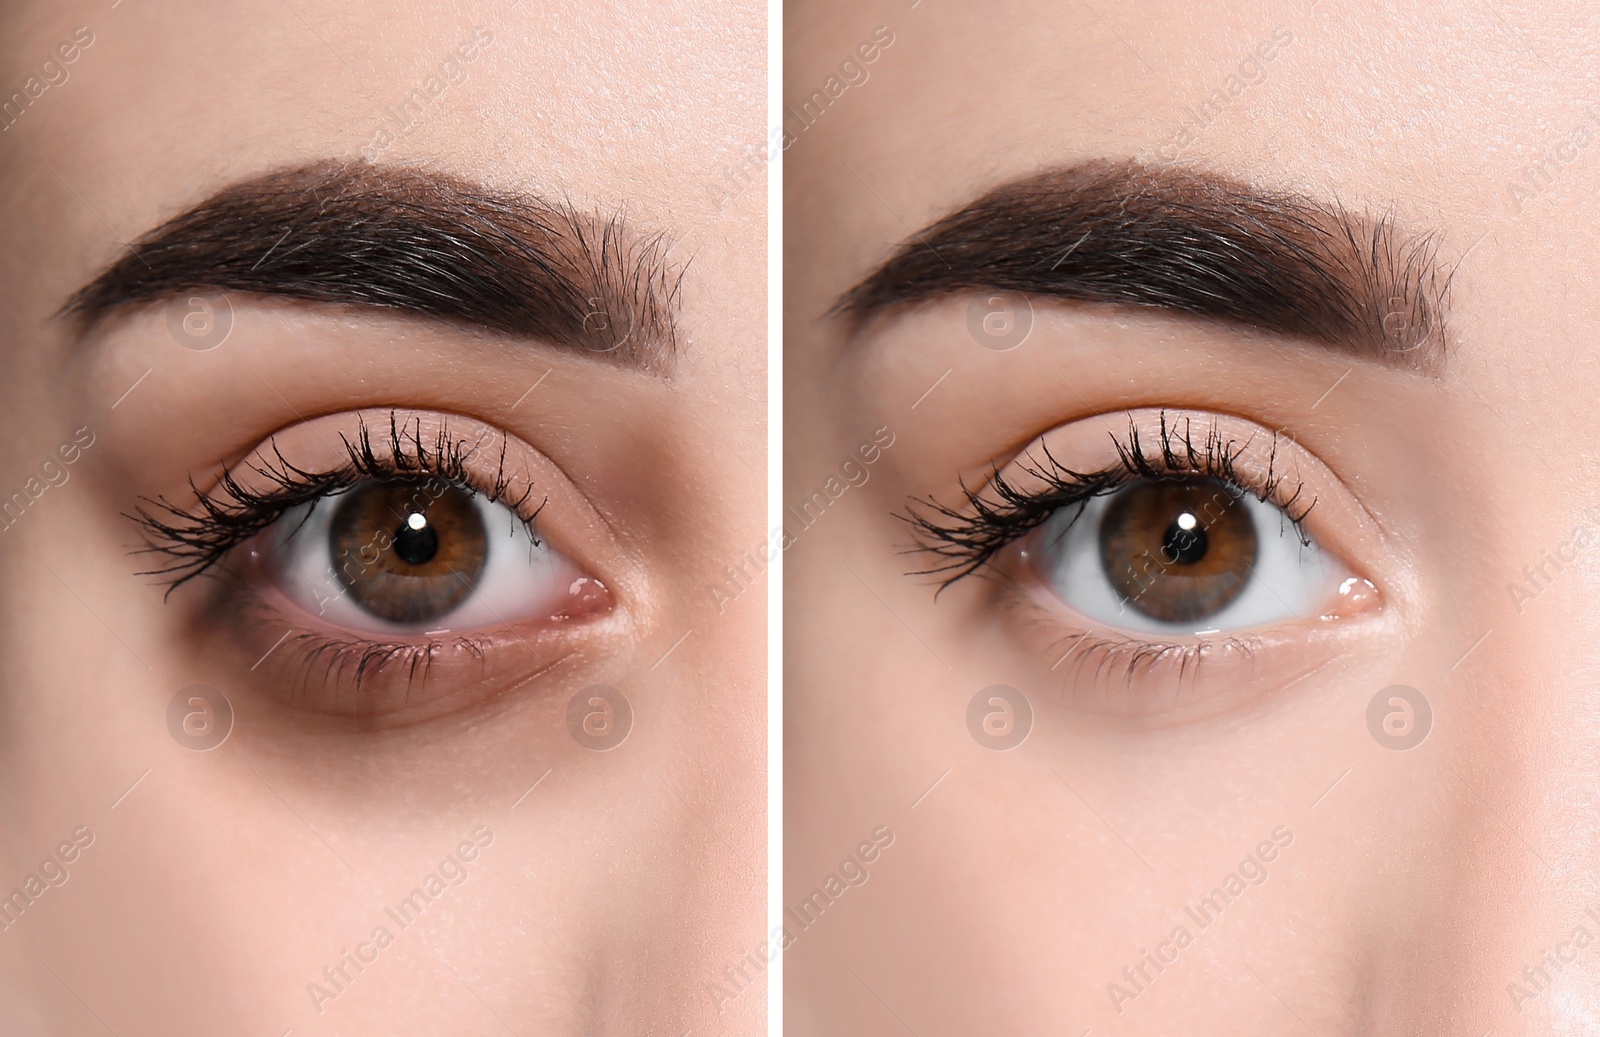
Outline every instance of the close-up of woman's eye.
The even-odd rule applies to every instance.
[[[940,608],[968,608],[1005,631],[1076,710],[1150,723],[1183,724],[1255,702],[1277,682],[1337,657],[1326,638],[1359,636],[1360,621],[1383,613],[1386,568],[1376,563],[1361,513],[1329,470],[1300,445],[1251,423],[1201,413],[1151,410],[1086,418],[1052,430],[952,498],[945,494],[915,497],[898,516],[910,524],[913,582],[934,582],[929,599]],[[972,586],[961,607],[945,594],[957,584]]]
[[[1321,545],[1310,529],[1316,494],[1274,470],[1280,444],[1271,436],[1264,450],[1250,437],[1236,439],[1186,418],[1174,419],[1162,412],[1151,429],[1141,432],[1130,415],[1127,430],[1110,434],[1115,462],[1097,470],[1077,471],[1046,445],[1026,452],[1015,462],[995,471],[987,486],[965,491],[966,503],[950,507],[935,500],[914,501],[907,515],[923,555],[936,563],[921,571],[941,577],[942,587],[976,574],[1007,577],[1007,586],[1023,589],[1035,583],[1074,615],[1116,630],[1175,638],[1236,633],[1325,616],[1333,605],[1345,606],[1358,587],[1367,601],[1376,589]]]
[[[1285,509],[1226,482],[1210,477],[1171,477],[1140,480],[1057,511],[1025,541],[1021,554],[1051,591],[1069,607],[1109,626],[1175,636],[1234,632],[1314,615],[1345,574],[1301,528]]]
[[[579,590],[602,590],[536,533],[533,521],[518,514],[514,502],[494,501],[471,488],[438,479],[371,479],[339,494],[298,506],[278,519],[258,550],[260,564],[275,580],[282,593],[306,611],[347,629],[387,633],[444,634],[562,613]]]
[[[406,416],[390,411],[345,418],[335,417],[275,435],[185,503],[163,497],[143,501],[134,516],[146,542],[138,554],[161,560],[146,572],[166,582],[171,595],[203,594],[210,621],[265,664],[263,673],[287,684],[291,700],[332,712],[372,715],[425,701],[438,691],[421,686],[442,677],[447,686],[507,665],[502,655],[538,660],[563,654],[559,638],[615,611],[616,598],[600,576],[557,547],[545,530],[569,509],[550,508],[550,488],[525,467],[531,452],[476,422],[473,437],[457,434],[446,416]],[[320,463],[290,459],[310,450]]]

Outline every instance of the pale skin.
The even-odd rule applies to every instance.
[[[842,495],[787,553],[786,905],[800,904],[878,824],[897,833],[864,884],[838,897],[786,953],[786,1012],[792,1034],[1122,1033],[1126,1034],[1585,1033],[1596,1026],[1600,939],[1594,741],[1595,521],[1592,342],[1600,290],[1591,261],[1600,126],[1583,108],[1593,97],[1592,12],[1562,3],[1503,13],[1446,2],[1393,13],[1338,4],[1154,6],[807,4],[788,18],[786,100],[807,95],[876,24],[891,27],[896,42],[786,153],[786,258],[788,495],[803,499],[880,425],[897,436],[865,485]],[[1433,377],[1276,336],[1151,312],[1039,302],[1030,338],[1009,352],[976,347],[962,295],[895,312],[853,339],[823,313],[899,241],[994,186],[1047,167],[1132,158],[1167,161],[1372,212],[1438,237],[1441,264],[1452,271],[1447,359]],[[1216,666],[1180,687],[1170,670],[1096,684],[1079,666],[1051,667],[1080,623],[1058,601],[1046,622],[1023,623],[978,580],[955,585],[936,602],[895,514],[912,495],[956,501],[957,479],[980,480],[1040,441],[1087,468],[1127,416],[1163,411],[1283,433],[1319,500],[1306,530],[1376,592],[1340,614],[1316,615],[1258,646],[1252,667]],[[1005,752],[980,746],[964,719],[974,693],[997,683],[1023,689],[1035,714],[1028,740]],[[1410,750],[1384,748],[1368,727],[1368,703],[1394,684],[1417,688],[1433,710],[1428,738]],[[1281,26],[1290,33],[1260,77],[1178,147],[1187,114]],[[1236,896],[1204,930],[1185,912],[1233,876]]]
[[[706,15],[686,5],[147,5],[19,5],[6,16],[5,90],[21,85],[81,25],[94,39],[0,140],[0,296],[7,311],[0,485],[19,490],[82,428],[92,441],[0,536],[3,679],[0,886],[22,885],[52,855],[71,860],[0,936],[0,1029],[16,1034],[389,1033],[755,1033],[766,1014],[762,984],[719,1006],[705,988],[763,939],[766,595],[743,593],[719,610],[710,585],[764,534],[765,190],[759,163],[720,191],[763,135],[765,11],[747,3]],[[186,584],[168,598],[129,549],[140,541],[123,512],[233,465],[276,432],[395,411],[512,437],[514,465],[550,499],[541,535],[611,594],[609,609],[558,625],[511,621],[478,667],[433,675],[426,693],[365,702],[345,686],[326,709],[295,695],[258,632],[202,628],[205,594]],[[680,359],[665,379],[524,339],[389,312],[237,296],[227,341],[205,352],[177,345],[160,303],[116,315],[83,340],[52,313],[139,234],[231,183],[280,166],[362,156],[384,116],[480,27],[493,37],[416,123],[376,157],[609,214],[624,210],[635,227],[668,233],[688,267],[678,302]],[[181,745],[165,719],[174,694],[200,684],[225,690],[236,716],[227,741],[204,753]],[[578,744],[565,719],[570,699],[593,683],[620,689],[634,714],[627,740],[603,752]],[[432,876],[445,889],[404,929],[385,912]]]

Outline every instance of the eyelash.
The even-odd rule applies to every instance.
[[[440,479],[504,505],[518,515],[536,545],[541,543],[532,525],[545,501],[530,509],[531,485],[514,499],[508,496],[510,480],[505,471],[506,443],[502,444],[496,472],[489,481],[467,467],[479,447],[451,437],[447,428],[441,427],[431,449],[422,440],[420,418],[414,427],[400,425],[393,411],[388,422],[388,451],[375,450],[371,431],[364,421],[359,423],[356,441],[340,436],[349,460],[333,470],[318,472],[301,469],[286,460],[274,441],[271,445],[273,458],[250,466],[271,488],[261,491],[242,484],[231,472],[223,472],[214,490],[203,491],[190,479],[197,501],[187,510],[164,498],[143,498],[130,517],[140,528],[146,545],[134,553],[165,555],[171,564],[137,573],[163,577],[169,594],[185,583],[212,570],[237,546],[261,533],[293,509],[334,496],[371,479]]]
[[[1125,438],[1112,437],[1118,462],[1096,472],[1078,472],[1062,464],[1043,446],[1043,463],[1030,454],[1021,467],[1024,476],[1043,485],[1042,489],[1021,490],[996,467],[986,489],[961,485],[962,504],[952,507],[930,498],[916,499],[900,518],[911,526],[916,545],[906,553],[932,555],[939,563],[907,575],[939,576],[939,591],[989,567],[996,556],[1066,507],[1082,508],[1093,497],[1109,494],[1138,480],[1171,481],[1191,477],[1209,477],[1280,507],[1303,544],[1310,545],[1302,524],[1316,502],[1301,503],[1303,483],[1286,492],[1286,477],[1275,472],[1278,438],[1275,434],[1264,477],[1248,478],[1238,472],[1237,461],[1251,445],[1224,438],[1213,424],[1197,447],[1192,419],[1172,422],[1161,412],[1155,452],[1151,452],[1131,418]]]

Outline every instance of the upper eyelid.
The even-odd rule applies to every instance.
[[[529,512],[525,510],[536,489],[532,481],[515,501],[505,496],[512,482],[504,467],[509,440],[503,439],[492,486],[485,488],[466,464],[483,444],[483,437],[463,451],[466,440],[451,439],[447,424],[441,427],[431,451],[423,445],[420,420],[407,440],[412,421],[400,426],[390,411],[388,450],[374,450],[369,426],[359,418],[356,444],[341,435],[348,459],[343,463],[320,471],[302,468],[285,459],[273,436],[246,466],[272,486],[264,491],[250,488],[230,471],[223,471],[217,483],[221,490],[201,490],[190,480],[197,502],[189,509],[162,498],[142,498],[134,513],[126,516],[142,529],[146,546],[135,553],[158,552],[177,560],[173,564],[137,574],[171,576],[167,592],[213,568],[234,547],[275,524],[297,507],[322,500],[375,477],[423,477],[442,479],[508,507],[530,528],[546,501]],[[416,453],[407,461],[407,443]],[[270,448],[277,467],[265,455]]]

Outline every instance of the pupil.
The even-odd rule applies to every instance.
[[[396,533],[394,539],[393,550],[400,559],[410,565],[423,565],[430,561],[438,554],[439,538],[432,524],[419,514],[411,514]]]
[[[1192,565],[1204,558],[1208,549],[1208,538],[1204,530],[1198,526],[1192,515],[1186,513],[1169,525],[1164,534],[1161,547],[1162,554],[1169,563],[1184,565]]]

